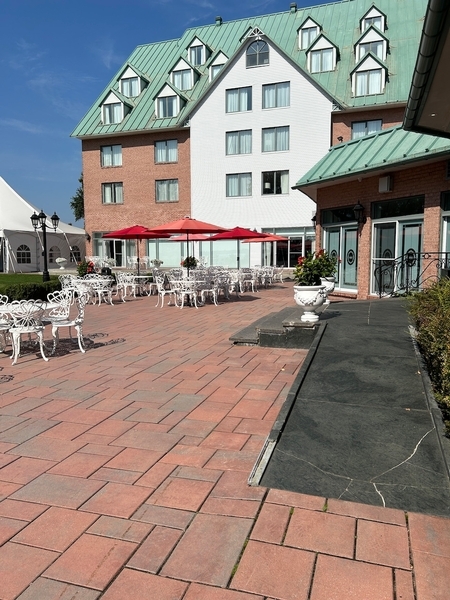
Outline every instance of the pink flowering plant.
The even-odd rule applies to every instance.
[[[298,263],[294,269],[293,274],[296,285],[305,286],[311,286],[320,285],[322,278],[335,276],[337,269],[337,258],[332,256],[326,251],[322,249],[315,253],[308,253],[306,257],[298,257]]]

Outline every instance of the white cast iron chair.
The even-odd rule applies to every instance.
[[[81,292],[75,296],[75,305],[77,309],[77,314],[73,319],[68,312],[66,317],[62,316],[65,306],[63,300],[61,314],[51,317],[50,312],[48,318],[52,326],[52,330],[53,346],[51,354],[53,355],[55,352],[59,342],[59,329],[65,327],[69,328],[69,333],[70,341],[73,342],[71,331],[71,327],[74,327],[77,332],[78,345],[81,352],[85,354],[84,342],[82,334],[82,328],[84,321],[85,311],[85,307],[89,300],[89,294],[86,292]]]
[[[21,346],[21,336],[25,334],[31,338],[31,334],[35,334],[39,343],[40,351],[42,357],[45,361],[49,361],[44,352],[44,339],[43,339],[44,325],[42,319],[45,309],[45,303],[40,300],[23,300],[10,302],[10,313],[13,323],[9,330],[11,338],[13,352],[11,358],[13,360],[12,365],[15,365],[20,354]]]

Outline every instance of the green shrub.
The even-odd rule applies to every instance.
[[[437,401],[440,405],[447,428],[447,435],[450,435],[450,278],[443,278],[424,291],[413,295],[410,300],[410,312],[417,330],[417,340],[429,371]]]
[[[61,289],[61,285],[58,279],[52,279],[48,282],[32,283],[17,283],[7,284],[0,286],[0,293],[8,296],[9,301],[35,299],[47,300],[47,294],[54,291]]]

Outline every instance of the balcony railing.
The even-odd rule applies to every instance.
[[[387,258],[373,259],[373,291],[381,297],[397,294],[404,294],[421,289],[442,277],[450,275],[450,252],[417,252],[410,250],[405,254],[396,258]]]

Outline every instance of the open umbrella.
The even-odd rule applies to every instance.
[[[240,240],[253,239],[260,241],[264,241],[266,234],[261,233],[245,228],[240,227],[236,227],[229,230],[215,235],[210,238],[212,241],[217,240],[237,240],[237,267],[239,270],[240,264]]]
[[[154,233],[146,227],[139,225],[135,225],[133,226],[103,234],[102,238],[115,239],[135,239],[137,242],[137,253],[138,275],[140,275],[139,246],[139,240],[146,239],[166,238],[171,236],[169,234],[159,233]]]
[[[154,227],[149,230],[153,233],[178,234],[186,234],[187,247],[189,248],[190,235],[193,234],[218,233],[227,231],[225,228],[201,221],[188,217],[184,217],[184,218]],[[189,273],[189,267],[188,269],[188,275]]]

